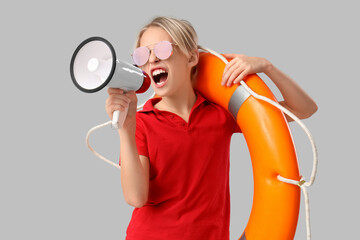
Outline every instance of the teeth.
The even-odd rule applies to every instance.
[[[154,71],[152,75],[155,76],[156,76],[162,73],[166,73],[166,71],[162,69],[158,69]]]

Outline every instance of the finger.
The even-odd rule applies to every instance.
[[[122,105],[126,104],[129,104],[131,101],[128,97],[124,96],[121,98],[112,98],[109,102],[109,104],[124,104]]]
[[[234,69],[234,70],[230,76],[227,82],[227,86],[230,87],[233,83],[236,78],[245,70],[241,68],[236,68],[238,69]]]
[[[112,104],[110,108],[112,113],[115,111],[119,110],[119,111],[123,112],[129,105],[128,103],[124,102],[123,103],[113,104]]]
[[[108,94],[110,95],[113,94],[117,94],[115,95],[120,94],[124,94],[124,90],[123,90],[119,88],[108,88]]]
[[[121,105],[117,104],[113,104],[111,105],[107,105],[106,107],[106,111],[110,118],[112,118],[113,113],[116,111],[122,111],[120,112],[124,111],[126,106]]]
[[[228,71],[229,75],[229,77],[227,79],[227,83],[231,82],[230,86],[232,83],[239,74],[245,70],[245,67],[242,62],[238,62],[232,66],[231,67]]]
[[[231,59],[232,60],[236,58],[238,59],[242,59],[246,56],[243,54],[224,54],[222,55],[228,59]]]
[[[229,62],[225,65],[223,73],[223,78],[225,74],[228,70],[234,63],[235,62],[231,61]]]
[[[112,95],[106,100],[106,104],[105,107],[107,110],[107,112],[112,112],[114,108],[119,108],[120,110],[120,106],[128,106],[130,103],[131,102],[129,98],[123,95],[119,95],[122,97],[117,97]]]
[[[107,103],[106,107],[105,105],[107,111],[110,112],[112,112],[116,110],[119,110],[128,106],[129,104],[128,102],[124,101],[120,101],[116,102]]]
[[[237,54],[221,54],[226,58],[231,59],[236,57],[239,55]]]
[[[131,91],[127,93],[126,94],[126,95],[129,99],[132,104],[136,106],[137,106],[138,99],[136,94],[135,91]]]
[[[224,85],[227,81],[233,70],[236,65],[237,62],[234,60],[231,61],[225,66],[223,74],[222,79],[221,85]]]
[[[136,98],[136,94],[135,91],[131,90],[133,91],[129,91],[125,93],[125,97],[126,96],[131,99]]]
[[[124,94],[113,94],[109,95],[109,99],[111,100],[120,99],[125,99],[129,101],[132,99],[127,95],[125,94],[127,93],[122,93]]]
[[[239,81],[241,81],[247,76],[249,72],[248,70],[245,70],[237,77],[236,78],[233,82],[233,84],[237,84],[241,82]]]
[[[240,59],[236,59],[236,61],[234,61],[234,62],[230,67],[229,65],[228,71],[232,73],[233,72],[237,69],[244,69],[245,67],[244,62]]]
[[[227,66],[225,67],[230,68],[234,65],[240,62],[242,62],[242,59],[237,56],[233,56],[235,57],[231,59],[228,64],[225,65]]]
[[[225,70],[227,71],[231,71],[236,68],[241,67],[244,63],[243,59],[239,57],[240,55],[239,56],[231,60],[225,67],[224,72]]]

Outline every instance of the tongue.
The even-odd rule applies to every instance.
[[[167,74],[161,74],[160,78],[159,83],[161,83],[165,82],[167,78]]]

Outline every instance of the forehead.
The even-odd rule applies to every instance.
[[[144,32],[140,40],[140,46],[146,46],[162,41],[168,41],[172,42],[172,39],[168,33],[163,29],[159,27],[150,27]]]

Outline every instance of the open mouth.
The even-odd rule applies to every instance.
[[[161,87],[165,85],[168,77],[168,74],[165,69],[160,68],[158,69],[154,69],[152,72],[152,77],[157,87]]]

